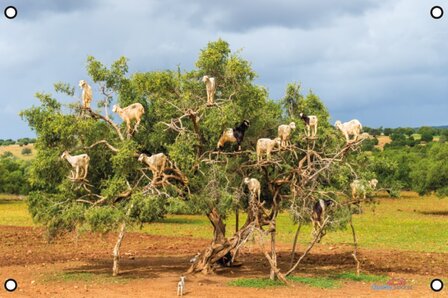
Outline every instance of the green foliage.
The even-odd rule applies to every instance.
[[[24,148],[21,150],[21,154],[24,155],[28,155],[32,154],[32,149],[30,148]]]
[[[447,196],[446,186],[448,181],[448,169],[446,168],[444,160],[448,155],[448,144],[441,142],[430,142],[429,144],[410,147],[406,145],[400,144],[385,147],[385,150],[381,152],[375,152],[368,167],[372,171],[376,173],[376,176],[379,181],[380,187],[388,189],[391,196],[398,196],[400,189],[414,190],[421,195],[433,192],[442,197]]]
[[[377,138],[375,137],[371,139],[367,139],[363,142],[362,146],[362,150],[365,151],[376,151],[377,149],[375,147],[379,142]]]
[[[176,197],[175,198],[171,197],[167,200],[166,212],[169,214],[180,214],[178,215],[185,214],[194,214],[194,212],[188,203],[181,199]]]
[[[151,196],[147,196],[139,193],[132,196],[131,201],[131,207],[130,217],[138,223],[145,223],[152,222],[161,218],[166,214],[166,210],[165,205],[166,205],[166,201],[165,197]]]
[[[249,62],[243,59],[238,52],[232,53],[227,42],[220,40],[210,43],[201,52],[194,70],[184,72],[179,69],[128,74],[127,58],[121,57],[108,67],[93,57],[87,58],[87,71],[93,82],[99,85],[107,100],[99,104],[107,108],[114,100],[123,107],[139,101],[146,109],[138,132],[130,138],[121,139],[110,125],[89,116],[87,112],[82,110],[77,99],[66,108],[52,95],[45,93],[36,94],[39,104],[20,113],[38,136],[36,144],[37,155],[29,169],[29,179],[33,192],[30,197],[30,210],[36,222],[44,224],[52,231],[72,230],[76,226],[84,224],[94,230],[103,232],[116,228],[118,223],[124,220],[140,224],[157,220],[164,216],[168,210],[179,210],[180,206],[193,213],[204,213],[216,207],[224,218],[234,206],[233,192],[241,185],[242,174],[235,171],[241,160],[237,159],[226,167],[218,166],[214,168],[200,162],[199,157],[203,152],[214,149],[222,131],[246,119],[251,120],[251,127],[247,132],[244,146],[253,146],[260,135],[274,138],[281,116],[280,104],[268,99],[267,91],[253,82],[256,75]],[[190,192],[186,198],[183,188],[177,184],[163,188],[164,195],[156,195],[146,192],[144,186],[149,182],[140,175],[143,165],[136,160],[141,152],[152,153],[164,152],[175,166],[187,176]],[[71,169],[70,163],[59,158],[66,149],[72,154],[88,153],[90,160],[87,189],[67,179]],[[204,109],[206,95],[204,85],[200,79],[204,75],[214,76],[218,82],[216,100],[221,107]],[[167,123],[182,116],[189,109],[200,111],[200,124],[196,127],[189,117],[184,118],[177,125],[183,126],[184,130],[180,132],[167,128]],[[74,97],[74,88],[68,84],[60,82],[55,84],[55,92]],[[118,150],[110,150],[106,145],[96,143],[104,139]],[[217,181],[210,181],[209,177],[214,177]],[[166,193],[171,196],[168,203]],[[76,210],[73,206],[81,206]]]
[[[0,146],[5,146],[12,145],[16,143],[14,140],[10,139],[5,139],[7,140],[0,139]]]
[[[86,222],[90,227],[92,231],[96,231],[101,233],[105,233],[118,227],[118,226],[123,220],[125,218],[123,212],[119,209],[115,208],[112,206],[106,206],[102,207],[96,207],[88,209],[85,213]]]
[[[300,91],[301,85],[298,83],[289,83],[287,86],[285,95],[281,101],[282,108],[286,111],[286,116],[290,118],[299,118],[300,108],[299,110],[299,105],[303,100],[303,96]]]
[[[427,142],[427,143],[432,141],[433,139],[433,135],[429,132],[425,132],[421,134],[421,141],[426,142]]]
[[[55,236],[62,231],[73,231],[84,219],[83,206],[75,203],[73,195],[66,197],[61,194],[53,194],[51,195],[40,191],[30,192],[28,199],[28,206],[34,222],[42,224],[47,227],[48,235],[50,240]]]
[[[260,137],[276,138],[278,125],[294,121],[298,127],[291,137],[291,142],[302,149],[309,145],[303,137],[304,124],[298,113],[319,116],[319,138],[312,147],[326,159],[346,144],[343,137],[329,122],[330,117],[327,109],[319,97],[311,91],[305,95],[300,95],[300,84],[288,84],[284,100],[280,103],[269,99],[267,90],[254,82],[256,75],[248,61],[242,58],[239,51],[232,52],[228,43],[220,39],[210,43],[200,52],[195,69],[189,71],[173,70],[140,72],[128,75],[127,59],[123,56],[107,67],[93,57],[87,58],[87,71],[92,81],[100,87],[106,98],[100,105],[106,108],[113,102],[123,107],[139,101],[146,110],[138,131],[129,137],[121,123],[121,134],[116,132],[116,127],[98,115],[98,111],[87,111],[80,108],[78,98],[66,107],[50,94],[42,93],[35,94],[40,104],[20,113],[38,136],[36,144],[37,155],[29,170],[29,181],[33,190],[30,196],[30,209],[34,219],[48,227],[51,235],[83,225],[97,231],[104,232],[114,229],[122,222],[141,224],[161,219],[169,210],[181,213],[181,208],[196,214],[205,214],[215,208],[224,220],[237,206],[247,207],[247,195],[242,194],[242,179],[247,176],[257,177],[263,185],[267,186],[266,175],[261,170],[244,168],[240,165],[253,163],[255,156],[250,154],[227,157],[212,155],[223,129],[234,127],[246,119],[251,123],[242,145],[245,150],[253,150]],[[318,191],[325,192],[340,189],[346,190],[354,177],[352,170],[362,172],[362,178],[374,178],[374,170],[364,167],[368,159],[358,160],[359,152],[353,152],[348,161],[351,166],[338,163],[325,175],[318,179]],[[140,153],[154,154],[162,152],[169,157],[167,176],[173,176],[176,169],[185,175],[185,179],[173,179],[155,191],[155,184],[144,174],[146,166],[137,160]],[[91,159],[86,182],[68,180],[72,166],[65,160],[61,160],[60,155],[67,150],[73,155],[87,153]],[[275,157],[282,160],[282,167],[269,167],[269,177],[278,177],[297,165],[298,160],[303,157],[304,152],[275,152]],[[207,107],[205,87],[201,79],[204,74],[215,77],[217,82],[216,107]],[[331,229],[341,229],[346,225],[350,210],[342,209],[334,213]],[[55,91],[73,97],[74,89],[67,83],[56,83]],[[271,190],[264,186],[261,197],[269,208],[273,203]],[[283,208],[302,206],[299,197],[281,204]],[[279,189],[280,194],[286,197],[291,195],[291,190],[286,186]],[[363,167],[357,165],[360,161],[364,162]]]
[[[14,157],[13,153],[9,151],[5,151],[2,155],[2,158],[12,158]]]
[[[448,157],[448,145],[446,144],[432,143],[431,146],[427,146],[423,152],[425,154],[425,158],[416,159],[411,167],[412,171],[410,175],[413,182],[414,188],[421,195],[434,191],[438,191],[438,194],[444,196],[446,193],[446,185],[448,185],[448,167],[446,160]]]
[[[27,182],[29,172],[28,171],[29,162],[18,159],[13,156],[11,152],[5,151],[0,157],[0,193],[17,194],[27,194],[29,190],[29,185]]]

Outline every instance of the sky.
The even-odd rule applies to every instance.
[[[35,136],[17,113],[39,102],[34,97],[35,92],[53,92],[53,83],[61,81],[76,85],[80,79],[89,79],[86,72],[86,59],[90,54],[108,66],[122,55],[129,58],[129,73],[180,68],[187,70],[192,69],[200,51],[208,42],[222,38],[228,42],[233,50],[241,50],[241,56],[250,61],[258,76],[256,83],[267,87],[271,99],[283,98],[287,82],[301,82],[304,94],[311,90],[320,97],[329,109],[333,121],[359,119],[366,127],[386,127],[435,125],[448,125],[448,2],[444,5],[435,0],[270,0],[237,0],[215,1],[193,0],[67,0],[10,0],[1,2],[0,13],[9,5],[14,5],[19,13],[13,20],[0,15],[0,139]],[[444,7],[447,15],[437,20],[430,17],[430,10],[435,4]],[[79,97],[81,90],[77,87],[76,92]],[[93,84],[94,93],[99,88]]]

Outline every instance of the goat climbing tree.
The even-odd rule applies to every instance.
[[[288,210],[297,221],[303,222],[308,220],[312,204],[321,197],[330,197],[340,202],[340,190],[348,187],[349,181],[347,177],[361,175],[369,177],[370,173],[357,173],[359,141],[346,144],[342,136],[328,123],[329,115],[319,98],[311,92],[305,96],[300,95],[300,85],[288,85],[286,97],[280,102],[269,99],[266,89],[254,83],[255,73],[248,62],[237,53],[232,53],[228,44],[222,40],[210,43],[201,51],[194,70],[188,71],[176,70],[140,72],[128,76],[127,60],[121,57],[108,68],[91,56],[87,60],[87,68],[94,94],[91,109],[82,108],[74,87],[66,83],[55,83],[58,100],[50,94],[37,93],[41,105],[24,110],[21,115],[37,133],[37,156],[31,167],[30,179],[33,189],[29,198],[29,207],[34,220],[46,225],[50,239],[63,231],[74,231],[84,226],[98,232],[119,231],[114,251],[114,274],[118,274],[119,250],[127,225],[148,223],[161,218],[175,206],[181,205],[186,211],[207,216],[214,230],[211,245],[205,248],[198,262],[192,265],[188,272],[212,273],[218,264],[231,265],[249,237],[255,236],[271,269],[271,277],[287,282],[278,264],[275,250],[277,225],[276,218],[281,211]],[[271,161],[256,162],[255,145],[258,138],[276,136],[278,125],[295,121],[297,126],[289,147],[274,151]],[[68,165],[58,158],[65,149],[73,154],[86,153],[90,156],[89,173],[82,188],[78,182],[67,179]],[[133,103],[143,104],[145,112],[137,133],[127,134],[125,124],[119,124],[118,117],[110,112],[110,106],[114,101],[124,108]],[[242,151],[237,152],[228,144],[222,152],[217,152],[215,146],[223,130],[240,122],[247,118],[251,124],[245,135]],[[151,154],[164,152],[170,161],[164,172],[156,180],[138,159],[140,153]],[[235,208],[247,211],[247,220],[239,230],[230,237],[226,236],[225,220]],[[352,213],[348,204],[340,203],[326,224],[329,228],[346,226]],[[318,136],[314,139],[304,138],[304,125],[298,117],[300,111],[319,116]],[[242,186],[244,177],[255,177],[263,184],[262,201],[249,198]],[[205,74],[216,79],[215,104],[207,106],[207,93],[201,79]],[[96,102],[98,109],[93,108]]]

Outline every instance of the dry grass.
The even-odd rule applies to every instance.
[[[374,146],[381,149],[382,150],[383,150],[385,145],[391,143],[392,141],[390,137],[388,136],[377,136],[378,141],[379,141],[378,145]]]
[[[14,145],[0,146],[0,155],[4,154],[3,153],[8,151],[12,153],[15,157],[26,160],[30,160],[34,158],[36,154],[36,150],[34,148],[34,144],[30,144],[25,146],[20,146],[16,144]],[[24,155],[21,153],[23,148],[30,148],[32,151],[30,155]]]

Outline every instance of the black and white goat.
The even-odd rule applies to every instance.
[[[307,136],[310,137],[315,137],[317,134],[318,119],[317,116],[312,115],[308,115],[308,116],[303,113],[300,113],[299,115],[301,119],[305,122],[307,132]]]
[[[197,262],[198,261],[201,254],[201,252],[198,252],[194,257],[190,259],[190,263],[193,264]]]
[[[327,199],[319,199],[313,206],[313,208],[311,218],[313,225],[313,236],[317,236],[317,235],[319,231],[322,227],[325,219],[326,213],[327,208],[333,205],[334,204],[333,200]],[[323,230],[318,240],[318,243],[325,234]]]
[[[238,145],[238,149],[240,152],[241,148],[241,144],[244,138],[245,131],[249,128],[250,124],[249,120],[244,120],[241,124],[237,125],[233,128],[229,128],[225,129],[220,138],[218,142],[217,147],[219,150],[222,149],[225,144],[226,143],[230,142],[231,143],[237,143]]]

